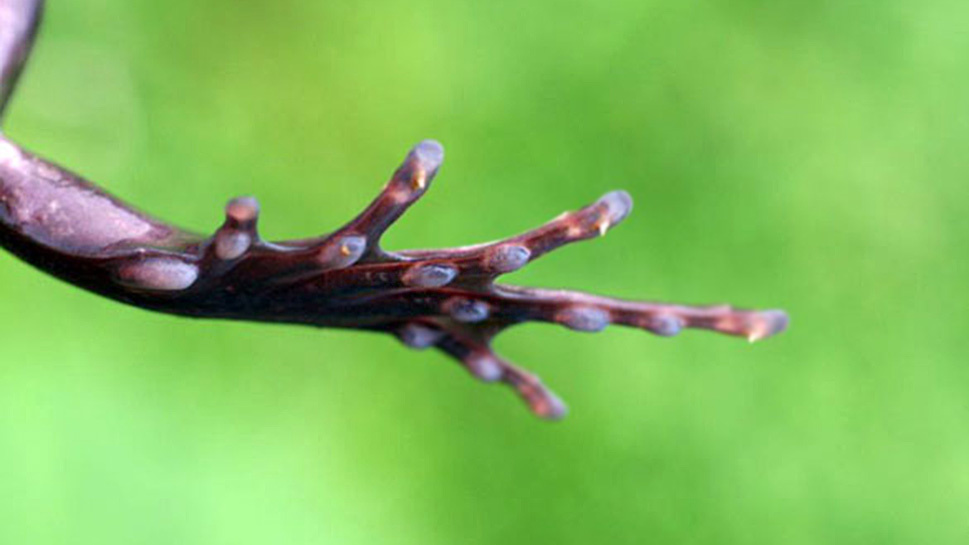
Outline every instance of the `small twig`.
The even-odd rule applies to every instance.
[[[636,327],[667,337],[687,328],[701,328],[758,341],[785,329],[788,317],[781,311],[740,311],[727,306],[700,307],[625,301],[568,291],[533,289],[496,284],[495,280],[566,244],[602,236],[625,219],[633,206],[628,193],[613,191],[585,208],[564,214],[537,229],[494,243],[452,249],[387,252],[380,245],[382,234],[428,191],[443,161],[443,149],[436,141],[423,141],[410,152],[380,194],[360,215],[328,236],[275,243],[262,240],[257,229],[259,206],[251,196],[235,199],[227,204],[225,221],[212,236],[199,235],[147,216],[70,172],[28,153],[5,137],[0,137],[0,244],[32,264],[75,285],[131,305],[184,316],[304,324],[392,333],[414,349],[435,347],[461,362],[473,376],[487,382],[500,381],[512,387],[538,416],[557,419],[565,413],[565,404],[533,375],[499,358],[490,347],[494,337],[510,326],[531,321],[555,322],[577,331],[600,331],[612,323]],[[0,113],[8,98],[31,45],[41,5],[40,0],[0,0]]]

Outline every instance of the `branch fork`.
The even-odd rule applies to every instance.
[[[429,190],[445,158],[441,144],[428,139],[413,148],[376,198],[359,215],[334,232],[314,238],[276,242],[265,241],[258,232],[259,204],[253,197],[235,198],[226,205],[224,222],[210,235],[197,234],[148,216],[61,167],[30,154],[5,137],[0,137],[0,244],[32,264],[79,287],[142,308],[186,316],[359,329],[395,335],[404,345],[416,349],[436,348],[459,362],[473,377],[485,382],[501,382],[513,389],[536,415],[553,420],[564,416],[567,406],[534,375],[498,356],[490,345],[496,336],[511,326],[535,321],[556,323],[576,331],[598,332],[613,324],[639,328],[661,336],[672,336],[687,328],[704,329],[757,341],[785,330],[788,320],[782,310],[754,311],[722,306],[697,307],[621,300],[572,291],[526,288],[496,283],[498,277],[515,271],[565,245],[602,236],[622,222],[632,210],[632,199],[623,191],[610,192],[588,206],[564,214],[535,229],[497,242],[447,249],[390,251],[381,247],[381,236]],[[41,2],[34,0],[0,0],[0,66],[3,70],[3,88],[9,93],[33,36]],[[9,17],[9,10],[19,10],[20,17]]]

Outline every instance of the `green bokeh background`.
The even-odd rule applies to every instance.
[[[413,143],[430,136],[444,142],[449,156],[431,192],[387,236],[391,248],[464,244],[513,234],[621,187],[638,201],[631,219],[602,240],[570,247],[509,278],[522,284],[577,287],[620,296],[788,309],[794,319],[789,333],[758,346],[698,331],[670,340],[616,327],[593,337],[538,324],[513,330],[497,343],[503,354],[535,370],[571,404],[571,415],[556,425],[535,420],[507,390],[478,384],[442,355],[404,350],[391,338],[306,328],[191,321],[136,310],[81,292],[0,253],[0,543],[126,544],[857,543],[966,543],[969,538],[969,346],[966,334],[969,107],[969,3],[943,0],[767,1],[584,0],[323,2],[310,0],[52,0],[38,47],[10,111],[7,134],[162,217],[199,229],[215,229],[227,197],[253,193],[263,203],[263,232],[273,238],[293,237],[332,230],[367,203]]]

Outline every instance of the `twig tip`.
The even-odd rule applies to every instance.
[[[784,311],[775,309],[757,312],[753,320],[752,326],[748,335],[748,340],[751,344],[780,333],[786,330],[790,321],[788,314]]]
[[[234,198],[229,201],[225,208],[226,216],[232,220],[239,223],[245,223],[254,221],[257,219],[260,209],[258,201],[254,197],[248,196]]]
[[[600,225],[600,230],[604,231],[621,223],[631,213],[633,206],[633,202],[631,197],[627,191],[617,190],[608,193],[599,199],[598,203],[604,205],[606,209],[606,215],[605,222]]]
[[[425,176],[429,175],[437,170],[443,162],[444,158],[444,148],[438,141],[429,139],[421,142],[414,147],[412,151],[413,156],[417,161],[418,167],[426,173]]]

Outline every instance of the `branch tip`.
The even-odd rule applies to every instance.
[[[419,196],[424,192],[430,182],[436,175],[443,162],[444,156],[443,146],[435,140],[425,140],[413,147],[402,164],[395,179],[405,183],[407,191],[397,195],[398,199],[405,200]]]
[[[631,196],[625,191],[618,190],[607,193],[596,202],[597,206],[603,209],[603,215],[596,221],[595,225],[598,230],[600,236],[604,236],[608,230],[620,224],[632,212],[633,202]]]
[[[597,201],[600,204],[605,206],[607,217],[611,225],[615,226],[622,222],[631,212],[633,208],[633,200],[628,192],[621,190],[616,190],[606,194]]]
[[[787,313],[781,310],[773,310],[756,312],[751,319],[751,323],[747,337],[750,343],[754,343],[778,334],[786,330],[789,324],[789,317]]]
[[[547,420],[558,420],[564,417],[568,411],[567,407],[563,400],[545,386],[537,376],[509,365],[505,372],[505,380],[514,387],[535,415]]]
[[[414,147],[412,153],[416,160],[419,167],[425,172],[432,176],[435,174],[442,164],[444,159],[444,149],[441,143],[432,139],[428,139],[421,142]]]
[[[253,196],[236,197],[228,202],[225,209],[226,219],[238,226],[256,222],[260,209],[259,203]]]

